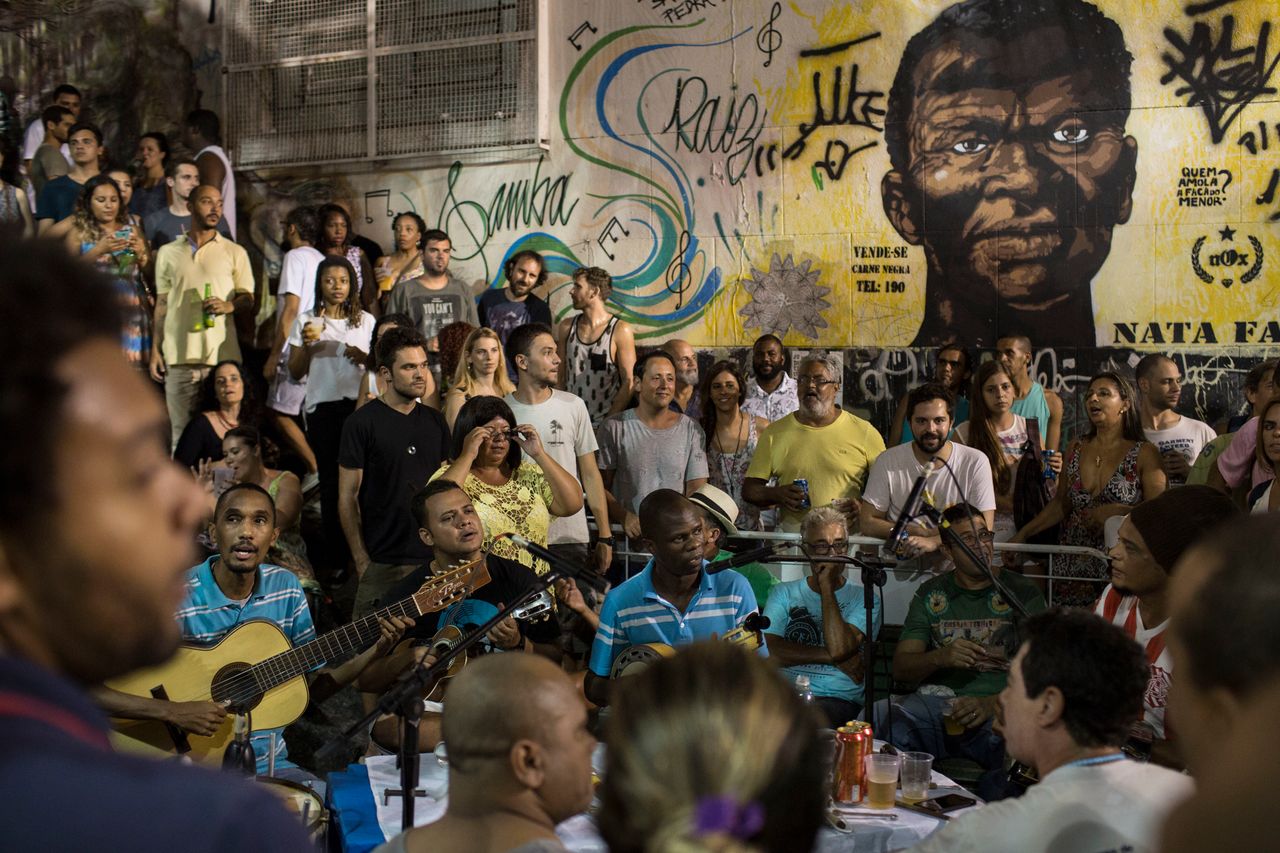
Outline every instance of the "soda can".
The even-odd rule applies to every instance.
[[[1057,476],[1050,464],[1051,460],[1058,452],[1052,449],[1046,449],[1042,451],[1043,463],[1043,475],[1045,480],[1055,480]]]
[[[873,752],[872,728],[868,722],[851,721],[836,729],[835,738],[836,749],[833,763],[831,783],[831,799],[837,803],[861,803],[866,795],[864,759]]]
[[[800,508],[807,509],[811,507],[811,503],[809,493],[809,487],[808,480],[803,478],[793,479],[793,484],[801,488],[804,493],[804,497]]]

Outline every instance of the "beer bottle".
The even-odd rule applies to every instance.
[[[203,312],[203,324],[204,328],[213,328],[215,324],[216,316],[206,308]],[[207,282],[204,285],[204,300],[212,299],[212,288],[211,283]]]

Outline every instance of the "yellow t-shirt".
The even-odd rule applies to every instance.
[[[871,465],[886,447],[883,439],[870,423],[842,410],[836,420],[826,427],[816,428],[801,424],[793,413],[769,425],[759,436],[757,447],[745,476],[767,480],[776,476],[779,485],[786,485],[798,478],[808,479],[810,502],[813,507],[826,506],[839,497],[860,498]],[[807,510],[795,511],[780,507],[780,528],[785,531],[797,531]]]
[[[463,484],[463,489],[470,498],[484,526],[483,548],[498,556],[518,561],[540,575],[549,571],[549,566],[506,538],[495,541],[495,537],[508,532],[516,533],[544,547],[548,545],[548,531],[551,518],[550,508],[553,498],[551,487],[540,467],[533,462],[524,461],[505,484],[497,487],[486,483],[469,473]],[[434,482],[451,465],[446,461],[430,479]]]
[[[205,283],[210,284],[210,295],[231,302],[237,290],[254,296],[255,284],[248,255],[242,247],[221,234],[217,234],[194,252],[190,239],[184,235],[161,247],[156,256],[156,293],[167,297],[167,313],[165,318],[162,351],[166,363],[173,365],[213,365],[227,359],[240,360],[241,355],[232,315],[216,315],[210,328],[204,325],[203,303]]]

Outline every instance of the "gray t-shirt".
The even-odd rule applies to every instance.
[[[577,458],[599,449],[586,407],[581,399],[565,391],[553,389],[552,396],[540,404],[528,405],[521,403],[510,393],[503,398],[511,408],[518,424],[529,424],[535,427],[546,450],[557,463],[582,483]],[[552,519],[547,540],[550,544],[573,543],[586,543],[590,540],[585,508],[571,516]]]
[[[686,481],[708,477],[704,432],[690,417],[681,415],[673,426],[666,429],[652,429],[639,420],[636,410],[632,409],[606,418],[598,428],[599,460],[601,470],[615,470],[612,493],[629,511],[637,513],[642,500],[654,490],[668,488],[683,493]]]
[[[387,313],[401,312],[409,315],[417,327],[428,340],[436,338],[441,328],[452,323],[461,321],[479,326],[476,303],[470,287],[450,273],[445,287],[437,290],[430,289],[423,285],[420,279],[403,280],[392,289],[388,302]]]

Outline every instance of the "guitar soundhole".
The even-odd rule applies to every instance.
[[[236,662],[222,667],[214,677],[211,692],[212,699],[216,702],[232,701],[228,712],[235,714],[241,714],[255,709],[263,697],[253,675],[236,678],[239,674],[251,668],[250,663]]]

